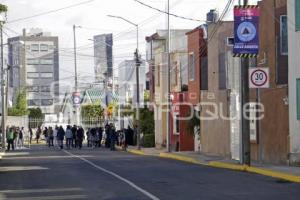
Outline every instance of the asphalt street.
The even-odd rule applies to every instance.
[[[61,151],[57,149],[50,149],[44,146],[33,146],[29,149],[22,150],[7,154],[0,162],[0,199],[3,200],[9,199],[14,200],[62,200],[85,199],[125,200],[162,199],[171,200],[182,199],[187,200],[191,199],[216,200],[233,200],[237,199],[248,200],[300,200],[300,184],[292,183],[255,174],[213,168],[185,163],[178,161],[146,156],[140,156],[118,151],[112,152],[105,149],[90,149]]]

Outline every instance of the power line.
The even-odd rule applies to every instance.
[[[182,19],[192,21],[202,22],[206,22],[206,20],[201,20],[187,17],[176,15],[178,14],[169,13],[165,11],[159,9],[151,6],[142,2],[138,0],[133,0],[140,4],[149,8],[165,14],[169,14],[171,16]]]
[[[75,4],[74,4],[64,7],[48,11],[37,14],[31,16],[20,18],[15,19],[7,22],[8,23],[13,23],[26,20],[37,17],[41,16],[46,15],[57,12],[67,9],[75,7],[86,4],[90,3],[96,0],[89,0],[87,1],[82,2]]]

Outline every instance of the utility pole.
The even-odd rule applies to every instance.
[[[4,60],[3,49],[4,51],[3,44],[3,25],[4,21],[0,21],[0,28],[1,46],[1,91],[2,95],[1,100],[1,105],[2,111],[1,118],[2,136],[2,147],[5,151],[6,145],[6,109],[5,104],[6,106],[5,99],[6,101],[5,92],[5,86],[4,71],[5,73],[4,66]]]
[[[138,24],[136,24],[120,16],[111,15],[107,15],[108,17],[117,18],[127,22],[128,23],[134,25],[136,28],[136,39],[137,45],[136,50],[134,54],[135,54],[136,70],[136,91],[137,102],[136,103],[137,110],[136,115],[136,125],[137,143],[137,148],[140,149],[140,111],[139,112],[140,106],[140,101],[139,77],[140,58],[139,51],[139,28]]]
[[[75,76],[75,91],[76,93],[79,92],[78,89],[78,82],[77,65],[77,55],[76,38],[76,28],[80,28],[80,26],[73,25],[73,29],[74,41],[74,60]],[[76,105],[75,109],[76,125],[79,125],[79,121],[80,121],[79,117],[80,117],[79,109],[79,105]]]
[[[244,106],[247,105],[249,106],[249,80],[248,82],[249,76],[249,59],[247,58],[241,58],[241,65],[242,63],[241,72],[242,92],[242,103],[241,101],[242,109],[242,163],[250,166],[251,162],[250,147],[250,128],[249,115],[248,111],[246,114],[245,109],[246,109],[250,110]],[[243,0],[243,4],[244,6],[248,5],[248,0]],[[246,115],[248,116],[243,116]]]
[[[135,55],[136,65],[136,88],[137,92],[136,97],[137,98],[136,101],[137,101],[136,104],[137,105],[136,120],[137,141],[137,145],[138,149],[141,149],[141,144],[140,139],[141,141],[140,130],[140,96],[139,78],[140,56],[139,53],[139,36],[138,25],[136,25],[137,31],[137,46]]]
[[[170,0],[168,0],[167,3],[167,27],[168,31],[167,36],[167,77],[168,81],[167,88],[167,104],[168,108],[167,117],[167,151],[170,152],[171,152],[171,115],[171,106],[170,95],[171,97],[170,90],[170,68],[171,70],[170,63],[170,56],[171,42],[170,23]]]

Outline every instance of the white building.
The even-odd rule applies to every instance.
[[[124,104],[132,100],[133,104],[134,105],[136,101],[136,64],[134,60],[126,60],[119,64],[118,69],[118,84],[119,102],[120,104]],[[139,76],[140,96],[140,103],[144,102],[144,91],[146,88],[146,67],[145,62],[142,62],[141,66],[139,68]]]
[[[289,89],[289,128],[290,150],[290,164],[300,164],[300,65],[299,67],[300,59],[299,53],[300,47],[300,0],[288,0],[287,7],[288,5],[288,36],[289,44],[288,42],[289,50],[288,48],[289,56],[289,81],[288,85]]]

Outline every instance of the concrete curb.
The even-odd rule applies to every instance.
[[[157,157],[176,160],[188,163],[196,164],[206,166],[217,168],[226,169],[230,170],[246,172],[259,174],[265,176],[276,178],[292,182],[299,183],[300,183],[300,176],[294,175],[289,174],[271,170],[262,168],[244,165],[227,163],[217,161],[213,161],[207,162],[181,155],[177,155],[170,153],[160,153]],[[147,154],[141,150],[128,149],[127,152],[134,154],[146,156],[149,154]],[[153,155],[151,156],[155,156],[157,155]]]
[[[145,156],[146,155],[143,151],[139,150],[131,149],[127,149],[127,152],[138,155],[142,155]]]
[[[227,163],[221,162],[213,161],[206,163],[204,161],[200,161],[196,159],[184,156],[171,154],[169,153],[160,153],[159,157],[164,158],[172,159],[185,162],[202,165],[212,167],[226,169],[237,171],[241,171],[245,172],[254,173],[270,177],[286,180],[292,182],[300,183],[300,176],[293,175],[276,171],[271,170],[262,168],[249,166],[245,165]]]
[[[167,153],[161,153],[160,152],[159,157],[164,158],[177,160],[190,163],[202,165],[206,165],[207,167],[208,163],[207,165],[206,163],[193,158],[188,157],[184,156],[178,155]]]
[[[126,152],[138,155],[142,155],[145,156],[146,155],[142,150],[132,149],[127,149]],[[124,151],[121,147],[117,146],[116,145],[116,149],[120,151]]]

